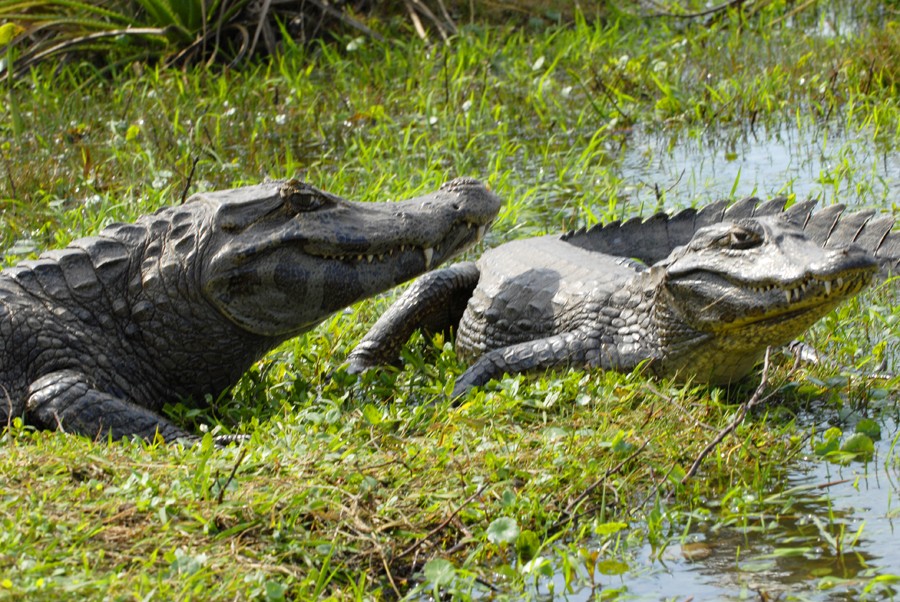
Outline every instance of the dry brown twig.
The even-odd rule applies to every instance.
[[[687,19],[704,17],[721,12],[733,7],[739,7],[749,0],[730,0],[718,5],[703,10],[690,13],[675,13],[664,11],[657,12],[646,16],[649,18],[658,18],[662,17],[675,18],[683,18]]]
[[[437,526],[405,550],[400,553],[395,559],[400,559],[410,554],[416,550],[426,541],[445,528],[454,518],[457,514],[476,498],[481,495],[488,485],[487,483],[484,483],[472,494],[443,521]]]
[[[442,1],[438,0],[439,7],[444,18],[442,19],[435,14],[422,0],[404,0],[404,4],[415,29],[420,38],[426,41],[428,40],[428,35],[423,23],[419,16],[420,14],[432,23],[444,42],[448,44],[450,36],[457,33],[457,28]]]
[[[617,473],[629,462],[640,454],[651,442],[652,438],[648,438],[647,440],[618,464],[604,472],[604,474],[581,492],[563,511],[564,516],[552,524],[548,530],[550,532],[555,532],[559,527],[575,519],[574,512],[590,493],[606,482],[609,477]]]
[[[767,347],[765,355],[761,380],[750,399],[741,405],[736,415],[730,424],[720,431],[700,453],[680,482],[685,483],[696,474],[703,461],[718,445],[726,437],[734,431],[743,420],[749,410],[770,398],[763,395],[768,385],[771,347]]]

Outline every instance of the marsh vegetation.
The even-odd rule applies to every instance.
[[[173,419],[196,430],[250,434],[248,443],[229,449],[122,442],[95,442],[12,423],[0,438],[0,598],[19,599],[451,599],[691,599],[879,599],[894,595],[900,564],[890,547],[897,494],[897,379],[859,376],[885,367],[897,371],[898,319],[895,284],[889,280],[822,320],[807,336],[826,361],[797,367],[791,358],[774,355],[759,402],[688,477],[689,468],[757,390],[759,378],[727,390],[652,380],[642,375],[572,370],[502,379],[452,407],[447,396],[462,369],[449,340],[418,336],[405,348],[402,367],[349,376],[342,364],[353,345],[395,297],[394,293],[356,305],[267,356],[207,412],[182,404],[167,409]],[[608,11],[600,19],[536,17],[513,25],[463,20],[448,42],[416,36],[407,19],[368,21],[384,40],[358,32],[304,45],[283,39],[276,53],[241,65],[173,68],[133,59],[101,70],[94,61],[41,62],[16,79],[6,77],[0,137],[0,245],[6,265],[181,199],[186,194],[296,175],[347,198],[370,200],[409,198],[460,174],[479,177],[507,202],[485,245],[729,197],[782,195],[896,212],[899,186],[900,17],[895,2],[819,3],[773,0],[735,5],[706,19]]]

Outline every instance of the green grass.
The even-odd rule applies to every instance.
[[[790,361],[777,361],[767,389],[774,399],[755,411],[704,462],[699,477],[680,483],[687,468],[754,390],[754,381],[732,391],[681,386],[640,376],[570,371],[502,380],[451,409],[446,396],[463,367],[447,341],[415,339],[404,351],[404,366],[350,377],[340,364],[393,295],[360,304],[267,356],[207,412],[180,405],[169,410],[179,423],[249,433],[252,440],[231,450],[98,442],[15,426],[0,439],[0,599],[311,599],[323,593],[342,599],[380,599],[442,591],[465,598],[484,591],[516,598],[557,570],[572,588],[596,585],[613,593],[619,572],[642,570],[637,552],[646,543],[659,553],[681,537],[693,517],[717,509],[725,522],[751,521],[759,508],[749,501],[773,495],[789,463],[824,438],[799,420],[811,410],[835,418],[848,410],[874,414],[895,383],[849,385],[827,366],[790,372]],[[624,152],[643,136],[714,149],[718,134],[748,136],[783,126],[851,132],[885,154],[896,152],[898,41],[892,15],[861,8],[848,35],[816,35],[830,16],[828,8],[800,11],[786,29],[787,5],[773,1],[749,19],[734,13],[712,24],[622,17],[619,21],[536,31],[470,24],[450,46],[427,46],[414,39],[382,45],[366,39],[285,50],[284,54],[242,71],[163,70],[137,65],[109,79],[98,78],[89,64],[36,72],[10,89],[0,130],[0,239],[7,264],[181,199],[182,194],[295,175],[348,198],[371,200],[411,197],[459,174],[482,177],[507,202],[487,244],[653,210],[660,204],[683,207],[706,197],[700,189],[687,198],[630,182],[620,160]],[[865,369],[896,350],[898,313],[888,286],[828,317],[809,337],[840,364]],[[822,197],[833,202],[873,169],[849,155],[823,179]],[[861,186],[858,202],[895,208]]]

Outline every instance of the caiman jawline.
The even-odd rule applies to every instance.
[[[333,260],[371,263],[376,260],[383,261],[385,257],[391,257],[398,253],[402,254],[408,250],[423,253],[426,271],[432,268],[435,251],[441,252],[441,241],[431,246],[423,247],[412,244],[405,244],[377,253],[356,253],[352,252],[334,253],[321,253],[312,248],[308,250],[310,254],[324,259]],[[472,241],[463,245],[466,246],[480,242],[491,223],[479,224],[467,221],[465,225],[467,230],[475,229],[475,235]]]
[[[821,287],[824,291],[824,301],[836,294],[842,296],[848,289],[860,289],[868,283],[873,275],[863,272],[847,275],[845,271],[842,275],[830,276],[817,276],[809,274],[789,285],[774,283],[757,285],[731,281],[736,285],[751,293],[764,294],[777,289],[781,291],[788,304],[797,303],[805,298],[805,293],[812,287]]]

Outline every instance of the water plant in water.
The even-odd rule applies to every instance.
[[[448,338],[416,335],[403,351],[403,367],[354,377],[341,366],[348,352],[394,297],[388,295],[351,308],[267,356],[205,413],[184,402],[167,409],[173,420],[198,432],[222,424],[251,436],[241,448],[159,446],[135,441],[108,443],[30,429],[15,421],[0,439],[1,590],[14,597],[98,597],[313,598],[367,599],[455,593],[462,597],[544,595],[550,587],[611,597],[653,595],[663,573],[690,592],[761,591],[801,590],[813,598],[887,595],[899,574],[887,523],[895,514],[895,380],[871,381],[858,375],[896,361],[898,314],[893,285],[886,283],[826,318],[806,336],[828,361],[791,371],[793,362],[774,355],[763,402],[735,421],[759,381],[725,389],[682,385],[641,376],[570,370],[500,379],[452,408],[446,395],[462,368]],[[428,45],[411,35],[385,45],[368,37],[309,47],[287,44],[282,53],[238,71],[172,70],[133,64],[83,85],[95,66],[39,67],[4,88],[9,98],[0,127],[0,242],[6,265],[181,199],[183,194],[296,175],[343,196],[366,199],[410,197],[457,175],[478,175],[508,201],[486,244],[698,203],[729,192],[806,197],[895,211],[889,192],[896,187],[896,46],[889,4],[859,6],[850,22],[831,5],[790,13],[797,6],[770,1],[751,17],[710,21],[632,18],[572,23],[537,31],[469,24],[447,45]],[[882,427],[870,462],[861,454],[834,464],[815,447],[833,440],[844,446],[866,417]],[[764,178],[772,148],[811,161],[777,184]],[[718,433],[735,425],[686,480],[691,465]]]

